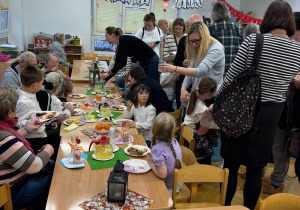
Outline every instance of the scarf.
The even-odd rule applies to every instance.
[[[30,145],[30,143],[21,135],[14,129],[12,128],[15,127],[17,122],[18,122],[18,118],[17,117],[13,119],[9,119],[1,120],[0,123],[0,130],[8,131],[9,132],[15,136],[17,138],[22,141],[22,142],[26,148],[28,148],[34,155],[34,152]]]

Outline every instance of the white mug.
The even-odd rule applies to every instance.
[[[103,97],[101,99],[101,104],[102,104],[106,103],[106,99],[107,98]]]

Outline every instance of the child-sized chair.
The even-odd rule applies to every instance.
[[[3,186],[0,187],[0,207],[4,206],[4,210],[11,210],[13,209],[11,196],[10,187],[8,183],[4,183]]]
[[[192,184],[192,188],[190,194],[190,203],[178,203],[174,198],[173,201],[173,208],[180,209],[194,208],[209,207],[224,206],[228,182],[229,170],[227,169],[222,169],[214,166],[201,164],[195,164],[197,165],[192,165],[184,167],[180,169],[175,169],[174,175],[173,186],[173,198],[176,197],[176,189],[177,183],[187,183],[210,182],[215,182],[222,183],[220,199],[220,203],[193,203],[197,194],[197,185]],[[215,196],[210,196],[213,197]]]
[[[190,128],[184,125],[181,128],[181,133],[179,143],[180,145],[184,146],[184,140],[187,140],[189,143],[189,148],[194,154],[195,139],[193,137],[194,133],[193,129]]]
[[[285,209],[290,210],[299,210],[300,208],[300,197],[296,195],[285,193],[278,193],[270,196],[265,199],[264,200],[260,199],[259,200],[256,207],[256,210],[281,210]]]
[[[181,128],[182,118],[182,107],[179,108],[179,109],[171,113],[171,114],[175,119],[175,120],[177,123],[174,133],[174,135],[178,134]]]

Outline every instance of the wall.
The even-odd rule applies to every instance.
[[[24,1],[20,0],[10,0],[10,9],[12,9],[11,20],[11,24],[10,25],[12,29],[10,33],[10,42],[15,44],[16,43],[23,48],[25,44],[33,43],[33,34],[40,32],[51,34],[61,31],[72,35],[76,35],[81,38],[83,46],[83,52],[90,52],[91,48],[91,0],[28,0]]]
[[[186,22],[189,18],[189,17],[193,15],[194,14],[198,14],[202,16],[209,17],[210,19],[210,10],[212,6],[212,3],[217,2],[217,0],[204,0],[203,3],[203,7],[198,9],[180,9],[179,16],[180,17],[184,19]],[[228,4],[229,4],[236,9],[239,10],[240,6],[240,0],[227,0]]]
[[[241,0],[240,5],[240,11],[254,11],[253,17],[262,19],[265,12],[268,7],[273,1],[274,0],[250,0],[252,1],[246,0]],[[294,12],[295,11],[300,11],[300,5],[299,0],[286,0],[291,6]]]

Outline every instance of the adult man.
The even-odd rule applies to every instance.
[[[158,26],[163,32],[164,37],[163,38],[164,44],[165,42],[165,40],[168,34],[167,35],[168,25],[168,21],[165,19],[160,19],[158,22]]]
[[[49,51],[50,53],[54,53],[58,58],[59,60],[59,64],[64,66],[69,67],[69,75],[71,78],[72,69],[72,65],[69,65],[67,61],[66,54],[65,50],[64,49],[65,42],[66,42],[64,33],[60,32],[57,32],[55,36],[55,40],[56,39],[52,44]],[[72,38],[69,40],[73,40],[73,36]]]
[[[214,23],[213,23],[209,26],[208,27],[211,35],[217,37],[218,41],[220,41],[223,45],[225,49],[225,69],[224,74],[226,74],[238,51],[239,47],[243,41],[244,36],[242,27],[235,23],[233,23],[230,19],[229,10],[224,2],[216,2],[213,6],[211,12],[211,16]]]
[[[9,67],[6,70],[1,83],[1,87],[12,87],[16,89],[17,89],[22,86],[21,80],[20,77],[21,72],[26,66],[30,65],[37,66],[37,60],[36,55],[29,51],[27,52],[22,53],[19,59],[19,62],[15,62]]]
[[[268,194],[274,194],[280,192],[284,189],[284,180],[289,168],[290,162],[290,157],[286,151],[286,147],[289,134],[289,129],[287,125],[283,126],[285,127],[278,128],[276,134],[273,145],[272,150],[274,162],[274,169],[271,175],[271,184],[263,189],[263,193]],[[288,95],[288,103],[292,106],[288,106],[290,110],[287,112],[291,113],[291,119],[288,119],[293,127],[298,128],[300,127],[300,114],[299,110],[300,104],[300,77],[296,77],[294,80],[294,84],[297,88],[291,96]],[[296,25],[296,30],[294,34],[291,38],[296,41],[300,42],[300,12],[296,12],[294,13]],[[286,110],[285,115],[288,115]],[[286,122],[286,116],[284,121]]]
[[[133,92],[134,88],[141,84],[148,86],[151,91],[152,98],[152,102],[151,103],[156,109],[156,114],[160,114],[159,113],[164,111],[166,112],[170,112],[174,111],[171,105],[165,92],[162,88],[160,84],[155,80],[147,77],[143,68],[134,64],[133,64],[128,76],[128,83],[132,84],[130,91],[131,97]]]

